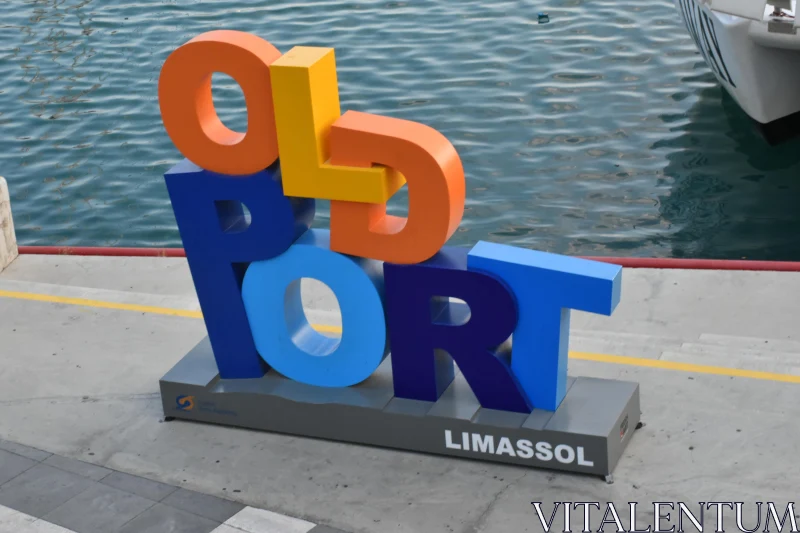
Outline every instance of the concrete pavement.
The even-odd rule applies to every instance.
[[[626,508],[628,501],[786,501],[796,497],[797,454],[800,374],[800,301],[800,273],[624,270],[622,302],[613,317],[573,314],[570,374],[639,381],[644,425],[635,435],[610,484],[599,479],[175,421],[164,423],[157,380],[205,335],[185,259],[22,256],[0,275],[0,437],[88,463],[348,531],[359,532],[416,532],[541,531],[531,500],[543,502],[546,510],[556,501],[612,501]],[[316,285],[303,294],[316,322],[336,324],[333,299]],[[640,525],[652,524],[652,511],[643,511]],[[581,527],[582,517],[575,511],[573,529]]]

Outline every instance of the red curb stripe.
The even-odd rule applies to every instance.
[[[694,259],[662,258],[625,258],[603,257],[583,257],[587,259],[615,264],[628,268],[673,269],[696,270],[760,271],[795,272],[800,272],[800,262],[764,261],[738,260]]]
[[[45,246],[19,246],[19,253],[27,255],[64,255],[87,256],[126,257],[185,257],[185,251],[181,248],[136,248],[114,247],[67,247]]]
[[[763,271],[800,272],[800,262],[733,260],[656,258],[584,257],[584,258],[618,265],[628,268],[706,270]],[[125,257],[185,257],[185,251],[181,248],[138,248],[106,247],[66,247],[44,246],[19,246],[19,253],[30,255],[65,255],[88,256]]]

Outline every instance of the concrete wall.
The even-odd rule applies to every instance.
[[[13,222],[11,211],[9,192],[6,180],[0,176],[0,272],[18,256],[18,250]]]

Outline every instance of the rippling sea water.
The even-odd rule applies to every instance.
[[[708,72],[670,1],[628,2],[617,0],[465,0],[257,2],[186,0],[128,2],[85,0],[6,0],[0,3],[0,174],[9,180],[19,241],[34,245],[180,246],[162,174],[181,158],[162,128],[157,101],[158,70],[170,52],[198,34],[214,29],[235,29],[255,33],[285,52],[295,45],[335,47],[342,107],[423,122],[444,133],[459,151],[467,173],[467,208],[462,226],[450,243],[465,245],[483,239],[568,254],[800,260],[800,141],[770,148]],[[229,77],[214,75],[214,98],[224,122],[243,130],[246,120],[241,93]],[[327,204],[318,209],[317,225],[327,226]],[[549,12],[551,23],[537,24],[538,11]],[[402,194],[392,207],[402,210]]]

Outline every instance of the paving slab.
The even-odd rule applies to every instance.
[[[580,342],[601,342],[606,355],[629,356],[622,361],[570,359],[570,374],[640,382],[644,426],[634,436],[610,482],[595,478],[438,457],[178,421],[164,422],[157,380],[206,335],[202,319],[0,296],[0,335],[4,365],[0,378],[0,438],[114,470],[354,533],[524,531],[539,523],[530,501],[541,501],[547,510],[556,501],[612,501],[625,508],[628,501],[706,501],[724,493],[726,501],[784,501],[794,495],[799,466],[785,458],[794,457],[800,433],[793,422],[800,417],[797,382],[741,377],[692,369],[713,353],[714,363],[757,372],[762,343],[780,348],[769,351],[777,369],[791,370],[800,340],[800,273],[631,270],[623,272],[622,302],[612,318],[574,313],[572,325],[582,336],[570,349],[581,351]],[[146,294],[145,305],[166,304],[192,310],[195,298],[184,259],[21,256],[0,277],[0,290],[59,294],[129,304]],[[312,286],[303,299],[321,319],[335,316],[330,296]],[[698,348],[697,344],[729,347],[731,356],[715,348]],[[648,346],[647,354],[631,353],[639,344]],[[573,512],[574,528],[580,528],[580,518]],[[662,367],[646,367],[647,362],[663,363]],[[8,483],[28,475],[37,465]]]
[[[52,455],[42,462],[46,465],[52,466],[64,471],[74,473],[86,478],[96,481],[100,481],[111,473],[111,470],[82,461],[56,455]]]
[[[2,450],[0,450],[0,485],[1,485],[23,473],[37,464],[37,462],[22,456],[17,455],[13,453]]]
[[[80,461],[52,454],[5,440],[5,446],[30,455],[39,455],[38,461],[0,449],[0,470],[9,473],[19,473],[6,481],[0,481],[0,499],[9,505],[0,504],[0,533],[204,533],[226,531],[257,533],[304,533],[319,526],[315,523],[269,511],[254,508],[211,495],[190,491],[121,472],[84,464]],[[96,482],[99,470],[103,472],[102,482]]]
[[[0,486],[0,504],[30,515],[39,518],[54,510],[75,496],[90,488],[93,482],[76,474],[69,473],[46,465],[38,464],[11,480]]]
[[[245,506],[241,504],[230,501],[224,500],[205,494],[185,489],[180,489],[167,496],[163,501],[164,504],[219,522],[224,522],[242,510]]]
[[[168,485],[147,479],[120,472],[113,472],[101,480],[102,484],[131,493],[156,502],[159,502],[177,490],[178,487]]]
[[[255,533],[259,531],[280,531],[283,533],[307,533],[315,528],[316,524],[305,521],[294,519],[269,511],[252,508],[247,508],[238,513],[226,521],[226,525],[242,531]]]
[[[124,525],[154,505],[154,502],[129,493],[100,484],[96,484],[74,497],[42,517],[44,520],[81,533],[105,533],[117,531]]]
[[[0,439],[0,450],[4,450],[12,453],[32,460],[38,462],[45,460],[53,454],[38,449],[16,443]],[[0,480],[0,484],[4,483]]]
[[[171,507],[161,504],[156,504],[124,525],[118,533],[161,533],[165,532],[176,533],[207,533],[218,530],[220,523]]]

